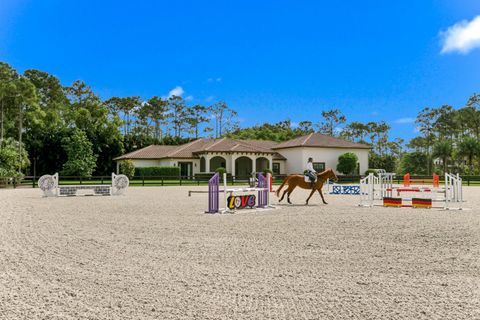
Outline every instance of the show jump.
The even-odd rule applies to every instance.
[[[241,187],[229,188],[227,184],[227,174],[223,173],[223,189],[220,189],[220,175],[218,172],[208,181],[208,191],[189,191],[189,197],[193,193],[208,193],[208,207],[205,213],[234,213],[239,209],[254,209],[259,210],[272,209],[276,208],[270,205],[270,193],[272,180],[270,174],[264,175],[258,172],[256,186],[250,187]],[[223,202],[225,207],[220,207],[220,193],[224,194]]]
[[[360,206],[367,206],[382,205],[386,207],[402,207],[425,208],[457,209],[462,210],[463,199],[462,180],[459,175],[445,174],[445,183],[444,187],[440,187],[439,177],[434,174],[433,179],[424,179],[411,180],[408,174],[404,177],[404,186],[393,186],[393,181],[394,173],[379,173],[377,176],[371,173],[366,177],[360,180]],[[416,184],[419,186],[411,187],[410,184]],[[429,186],[425,186],[426,183],[433,184]]]
[[[38,181],[38,186],[43,192],[44,197],[73,196],[79,195],[81,193],[84,195],[93,195],[112,196],[124,194],[129,186],[129,180],[127,176],[123,175],[117,175],[112,172],[112,181],[111,185],[90,185],[86,184],[76,185],[59,185],[59,176],[57,172],[53,175],[43,175]]]

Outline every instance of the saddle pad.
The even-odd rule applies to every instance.
[[[310,183],[311,182],[309,177],[308,176],[304,176],[304,181]],[[317,178],[316,178],[314,182],[317,182]]]

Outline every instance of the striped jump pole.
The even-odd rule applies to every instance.
[[[269,178],[267,173],[267,177],[260,173],[258,173],[258,188],[262,190],[258,190],[258,199],[257,208],[267,208],[269,205],[268,200],[270,187],[269,189],[269,182],[268,184]]]
[[[208,185],[208,211],[205,212],[207,213],[218,213],[219,211],[219,185],[220,177],[218,172],[209,180]]]

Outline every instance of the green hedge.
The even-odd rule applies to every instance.
[[[180,175],[180,168],[178,167],[141,167],[139,168],[135,168],[135,176],[156,176],[161,177],[159,176],[168,177],[179,177]]]

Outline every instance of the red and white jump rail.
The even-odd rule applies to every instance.
[[[426,185],[430,184],[435,188],[439,188],[439,184],[440,182],[439,177],[435,172],[432,176],[432,179],[411,179],[410,173],[408,173],[404,175],[404,187],[409,187],[412,185]]]

